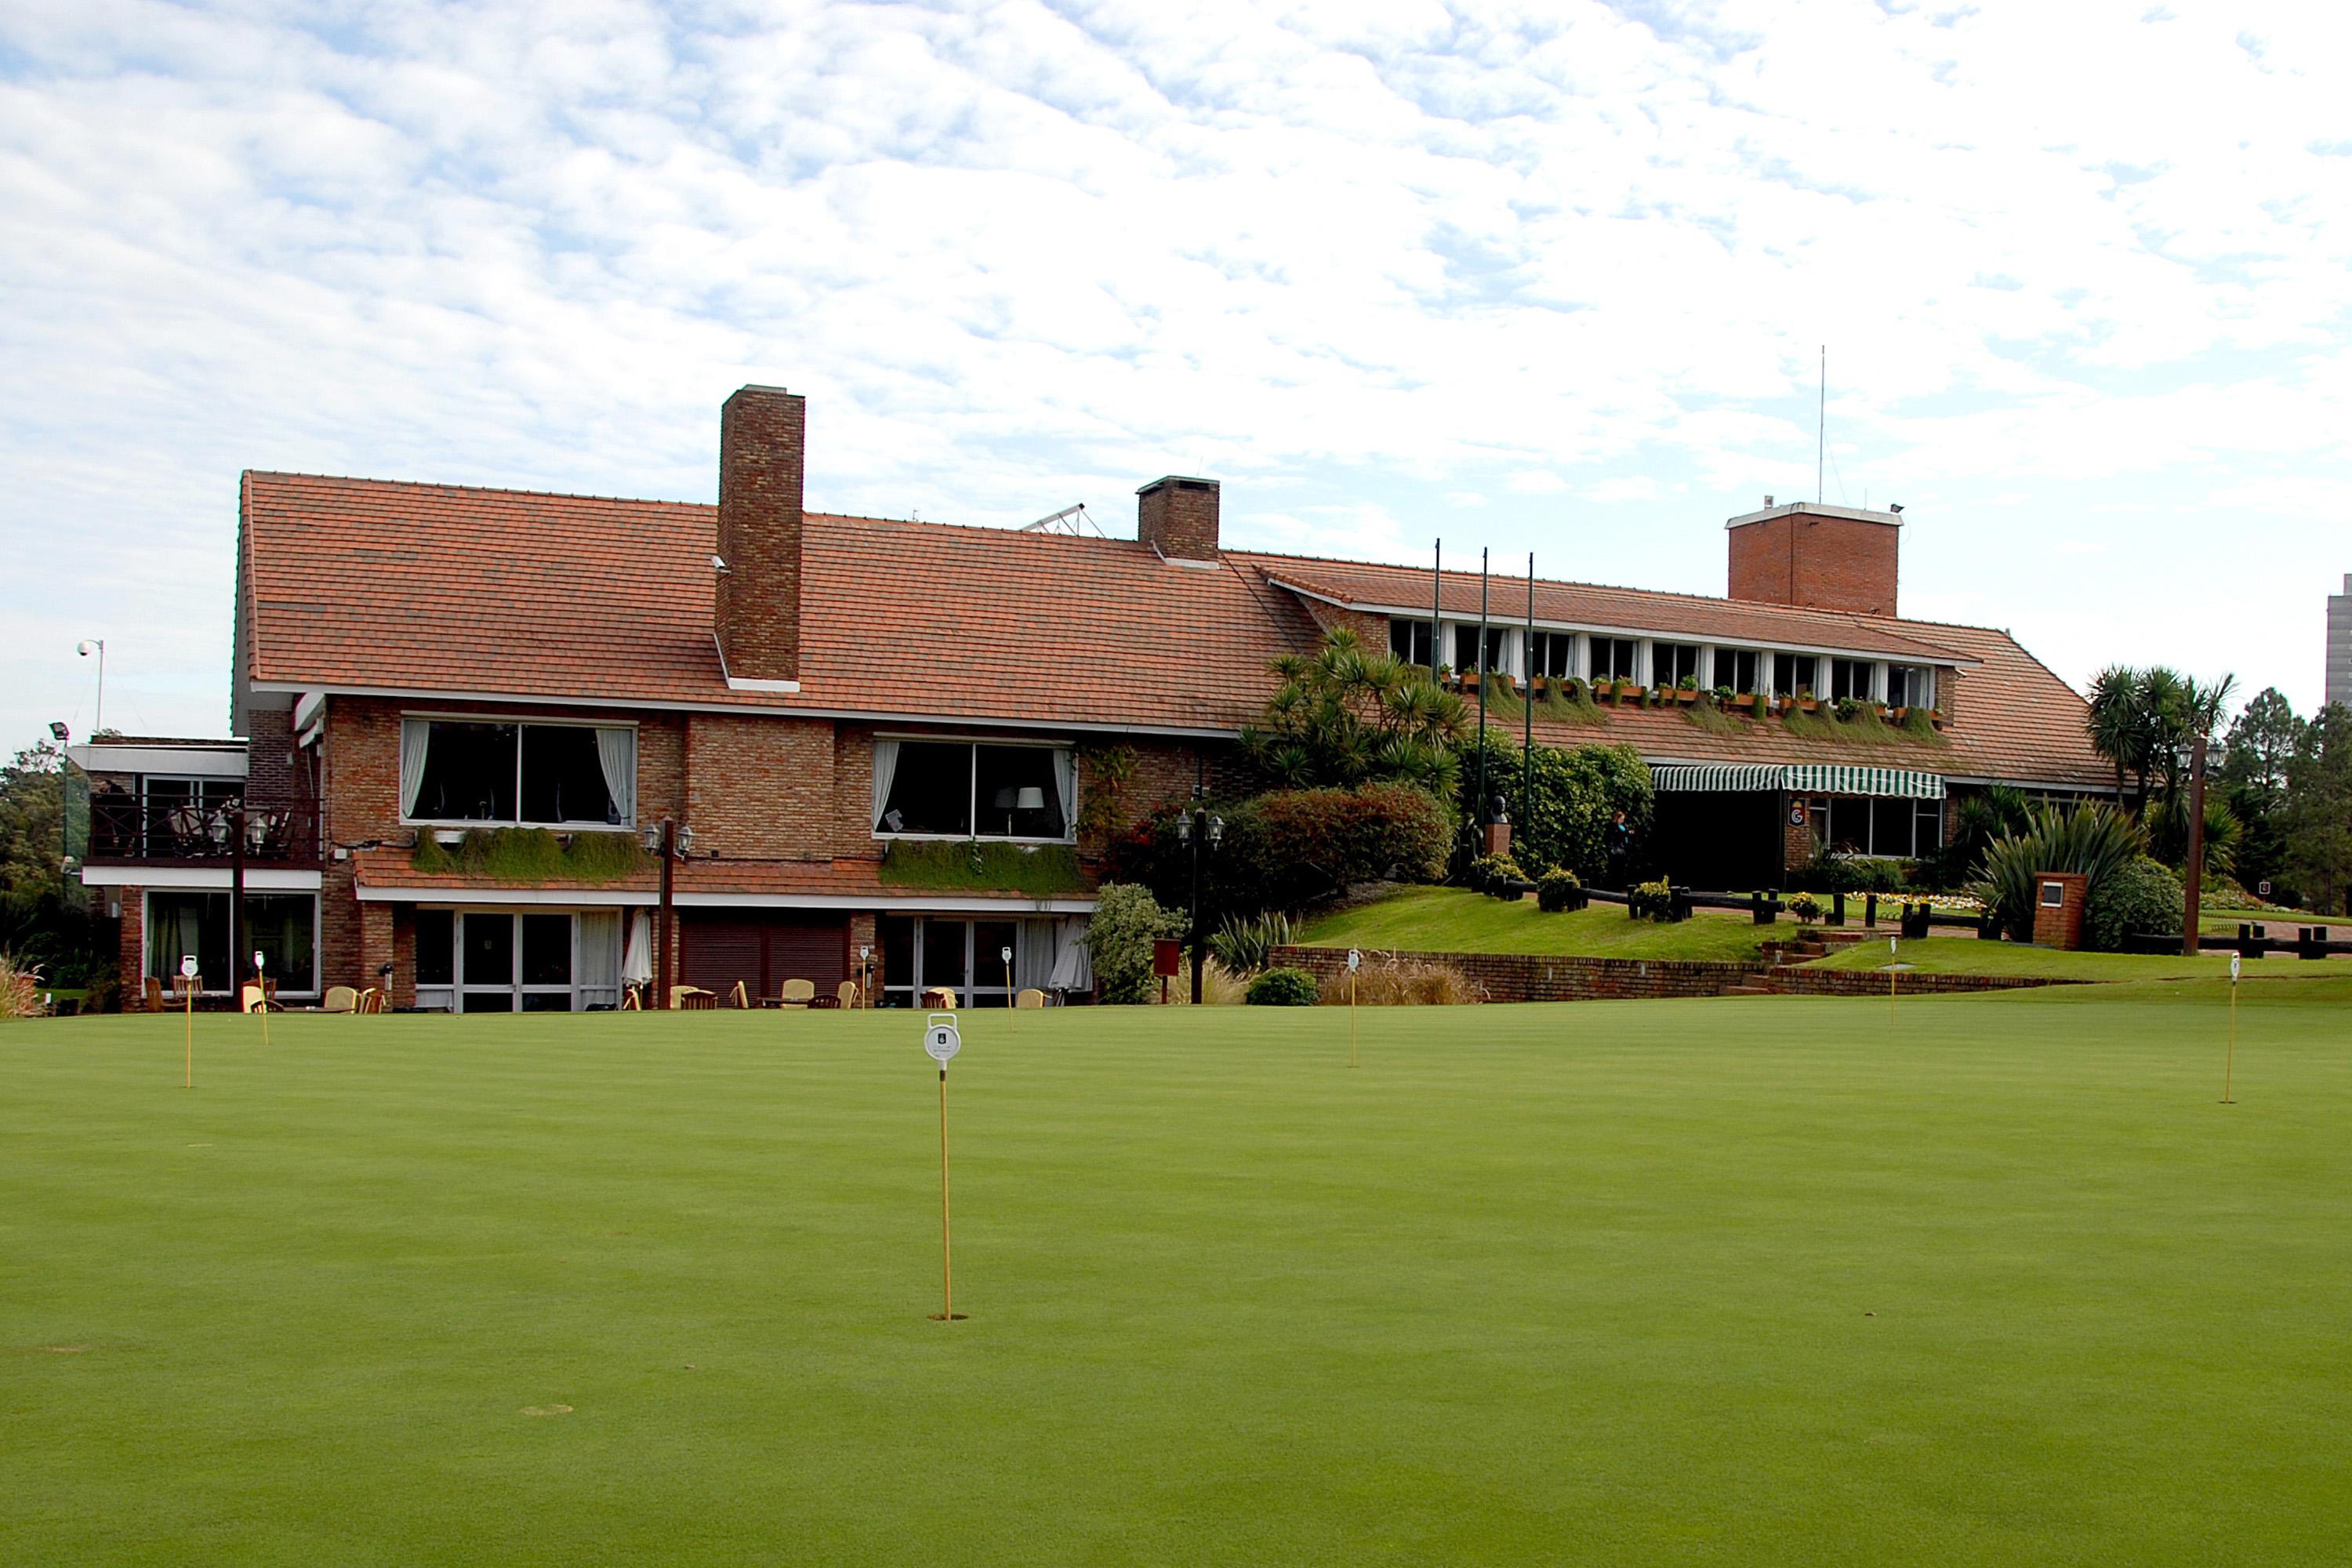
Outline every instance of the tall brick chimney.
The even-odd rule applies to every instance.
[[[804,398],[776,387],[745,384],[723,405],[717,548],[724,567],[716,579],[715,630],[729,682],[739,689],[796,689],[800,663],[800,604],[803,521]]]
[[[1139,538],[1156,548],[1162,556],[1171,561],[1213,563],[1219,560],[1220,485],[1216,480],[1168,475],[1139,489]]]
[[[1893,616],[1896,615],[1900,519],[1895,513],[1801,502],[1772,507],[1769,497],[1766,510],[1729,519],[1729,598]]]

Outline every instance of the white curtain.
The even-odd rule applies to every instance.
[[[617,1004],[622,963],[620,911],[614,910],[587,910],[579,915],[580,967],[575,980],[585,1005],[613,1005]]]
[[[400,757],[401,811],[404,816],[414,817],[425,766],[430,736],[429,721],[404,719],[402,722]]]
[[[1056,921],[1050,920],[1031,920],[1021,922],[1016,951],[1016,984],[1021,987],[1046,988],[1056,954],[1055,935]]]
[[[1084,992],[1092,990],[1094,980],[1090,953],[1084,940],[1087,923],[1084,917],[1070,917],[1058,922],[1055,932],[1055,951],[1050,984],[1050,989],[1066,992]]]
[[[1052,752],[1057,791],[1066,837],[1075,837],[1077,791],[1077,763],[1076,752],[1066,749],[1056,749]]]
[[[883,816],[887,807],[897,771],[900,743],[893,740],[877,740],[874,743],[873,807],[872,819],[875,829],[880,831]]]
[[[635,731],[625,728],[600,728],[595,731],[596,750],[602,773],[618,822],[625,824],[634,821],[635,799]]]
[[[648,984],[653,978],[651,920],[648,911],[637,910],[631,921],[625,952],[622,961],[621,982],[632,985]]]

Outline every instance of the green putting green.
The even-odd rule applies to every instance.
[[[274,1018],[198,1016],[196,1089],[182,1090],[180,1018],[87,1019],[0,1026],[0,1562],[14,1563],[2308,1563],[2352,1558],[2345,1333],[2352,1308],[2352,983],[2247,987],[2230,1108],[2221,1106],[2226,989],[2202,981],[1929,1000],[1774,1000],[1364,1011],[1357,1071],[1339,1009],[969,1013],[951,1079],[957,1304],[968,1321],[940,1322],[937,1080],[910,1014]]]

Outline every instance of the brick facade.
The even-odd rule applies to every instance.
[[[685,818],[697,835],[696,850],[734,858],[831,858],[839,852],[844,810],[836,787],[835,725],[828,720],[792,720],[697,714],[688,721],[685,763]]]
[[[805,428],[805,399],[775,387],[744,386],[730,397],[722,407],[719,492],[717,524],[718,553],[726,565],[716,581],[716,633],[730,679],[794,680],[799,673]]]
[[[1210,479],[1168,476],[1139,490],[1139,537],[1168,558],[1211,562],[1219,559],[1220,483]]]
[[[1791,510],[1729,529],[1729,598],[1893,616],[1896,615],[1900,523]]]

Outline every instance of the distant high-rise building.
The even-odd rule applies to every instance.
[[[2328,596],[2326,670],[2326,702],[2352,708],[2352,574],[2346,574],[2344,594]]]

